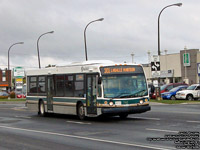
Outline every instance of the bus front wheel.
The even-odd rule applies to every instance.
[[[84,107],[82,103],[79,103],[78,106],[77,110],[77,114],[80,120],[84,120],[85,118],[85,112]]]
[[[42,101],[40,101],[39,106],[39,115],[44,117],[46,113],[45,114],[45,109],[44,102]]]

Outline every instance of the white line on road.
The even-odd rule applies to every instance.
[[[167,132],[178,133],[179,131],[166,130],[156,129],[146,128],[146,130],[155,131],[163,132]]]
[[[170,150],[174,149],[175,150],[175,148],[169,147],[158,147],[147,145],[141,145],[137,144],[129,143],[120,142],[107,140],[92,138],[80,136],[72,135],[58,133],[50,132],[42,131],[27,129],[18,128],[5,126],[0,126],[0,128],[4,128],[13,130],[24,131],[29,132],[40,133],[44,134],[53,135],[67,137],[81,139],[93,141],[108,143],[122,145],[128,146],[139,147],[151,149],[156,150]]]
[[[152,120],[158,120],[158,121],[162,119],[158,118],[154,118],[142,117],[130,117],[128,118],[139,119]]]
[[[200,121],[187,121],[185,122],[194,123],[200,123]]]
[[[90,123],[84,122],[80,122],[70,121],[65,121],[69,123],[82,124],[92,124]]]
[[[25,116],[15,116],[16,118],[20,118],[31,119],[31,117]]]
[[[190,112],[176,111],[168,111],[156,110],[152,110],[155,112],[159,112],[159,113],[163,112],[166,113],[174,113],[187,114],[200,114],[200,112]]]

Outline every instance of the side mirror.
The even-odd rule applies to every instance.
[[[99,77],[98,80],[98,84],[101,84],[102,82],[102,77]]]

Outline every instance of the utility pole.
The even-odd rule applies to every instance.
[[[134,53],[131,53],[132,59],[132,63],[134,63]]]

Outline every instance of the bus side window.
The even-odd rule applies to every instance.
[[[84,97],[84,75],[82,74],[78,74],[77,76],[76,74],[75,85],[75,91],[74,96],[77,97]]]
[[[64,75],[57,75],[55,76],[56,78],[56,96],[64,96]]]
[[[65,78],[65,96],[69,97],[73,97],[74,95],[74,76],[72,75],[66,75]]]

